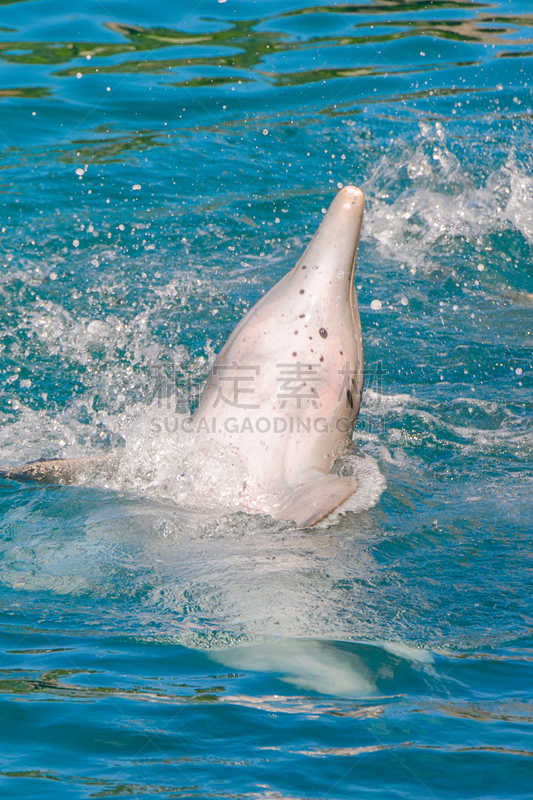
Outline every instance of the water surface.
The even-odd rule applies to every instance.
[[[533,785],[531,576],[533,243],[532,112],[533,16],[528,2],[371,2],[317,5],[282,0],[174,3],[25,1],[0,3],[0,371],[0,460],[3,467],[39,457],[91,455],[131,446],[138,459],[120,484],[46,488],[2,481],[1,626],[2,741],[0,772],[3,797],[348,798],[527,798]],[[155,467],[142,424],[160,376],[171,389],[165,415],[195,405],[213,357],[242,315],[299,257],[339,184],[361,185],[367,204],[356,278],[365,341],[367,388],[354,439],[369,502],[324,527],[302,532],[267,518],[236,515],[207,520],[176,505],[168,488],[177,475],[165,461]]]

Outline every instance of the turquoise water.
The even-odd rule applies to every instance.
[[[120,480],[68,487],[39,487],[1,480],[1,795],[6,798],[178,797],[183,798],[517,798],[533,797],[533,612],[531,598],[533,239],[533,16],[530,2],[379,2],[315,5],[283,0],[176,3],[0,1],[0,370],[0,467],[44,456],[74,457],[119,450],[130,456]],[[354,440],[366,493],[361,508],[310,532],[243,513],[210,519],[175,502],[176,467],[157,461],[145,434],[147,415],[161,375],[181,411],[196,403],[211,360],[243,313],[295,263],[340,183],[361,185],[367,201],[356,279],[365,341],[367,386]],[[198,455],[195,469],[203,480],[224,482]]]

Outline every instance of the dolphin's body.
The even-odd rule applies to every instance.
[[[239,509],[252,513],[268,513],[278,519],[292,520],[300,527],[309,527],[345,501],[358,485],[356,479],[329,473],[335,460],[349,444],[361,402],[364,366],[362,335],[353,281],[365,199],[359,189],[348,185],[339,191],[305,252],[293,270],[276,284],[239,322],[214,362],[205,390],[190,425],[232,454],[247,475],[239,496]],[[101,459],[56,460],[35,462],[1,473],[4,477],[53,483],[69,483],[80,469],[99,468]]]
[[[350,440],[359,409],[363,385],[363,344],[353,280],[364,205],[363,194],[355,187],[345,187],[337,194],[313,238],[297,265],[250,310],[235,328],[216,360],[193,420],[199,425],[202,418],[216,433],[212,434],[220,444],[234,449],[245,466],[248,479],[242,495],[243,505],[251,510],[267,512],[277,518],[293,520],[303,527],[311,525],[334,509],[355,490],[356,481],[329,474],[334,461]]]

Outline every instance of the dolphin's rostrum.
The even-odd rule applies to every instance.
[[[237,508],[250,513],[267,513],[278,519],[293,521],[300,527],[310,527],[345,501],[357,487],[357,479],[330,474],[335,460],[349,445],[360,405],[363,386],[364,362],[362,336],[354,284],[354,272],[364,207],[362,191],[349,185],[337,193],[315,234],[296,266],[249,310],[230,335],[212,367],[204,393],[191,421],[191,428],[214,440],[217,445],[232,451],[246,475]],[[102,459],[56,459],[30,463],[1,473],[4,477],[53,483],[73,483],[78,472],[104,464]]]

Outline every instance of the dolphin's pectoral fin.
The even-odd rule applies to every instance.
[[[40,459],[10,469],[0,470],[0,477],[18,481],[57,485],[66,485],[74,483],[77,479],[91,476],[105,466],[110,464],[111,458],[107,456],[69,459]]]
[[[273,515],[277,518],[296,522],[299,528],[305,528],[310,527],[334,510],[352,494],[358,485],[355,477],[342,477],[332,474],[316,473],[314,477],[288,494],[287,502]]]

